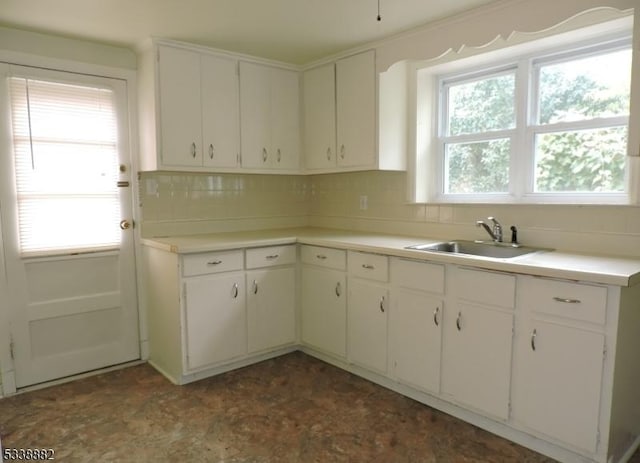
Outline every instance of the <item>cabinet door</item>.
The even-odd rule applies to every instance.
[[[426,294],[409,290],[399,289],[393,293],[393,307],[389,314],[389,341],[392,372],[398,380],[412,386],[435,393],[439,393],[440,385],[440,364],[443,312],[443,304],[442,300]]]
[[[445,312],[445,327],[443,343],[442,378],[442,392],[449,395],[455,401],[499,418],[507,420],[509,413],[509,404],[513,319],[513,314],[476,305],[459,303]]]
[[[348,332],[347,336],[349,357],[350,361],[359,365],[386,374],[387,366],[387,322],[388,292],[386,288],[357,279],[349,279]]]
[[[248,336],[249,352],[254,352],[289,344],[295,342],[295,269],[291,267],[273,269],[247,271],[247,286],[248,296],[247,300],[248,318]]]
[[[300,151],[299,120],[299,72],[277,69],[271,69],[271,116],[270,120],[272,124],[271,151],[271,166],[278,169],[295,170],[299,168]]]
[[[324,169],[336,167],[336,116],[335,93],[335,65],[331,63],[305,72],[303,78],[304,128],[304,141],[305,165],[306,169]]]
[[[244,281],[244,273],[239,273],[214,275],[210,277],[187,279],[185,283],[186,305],[186,331],[187,365],[189,369],[196,369],[205,366],[229,360],[246,354],[247,350],[246,315]]]
[[[304,266],[302,272],[301,292],[302,296],[302,339],[304,343],[329,353],[342,357],[346,357],[346,282],[345,273],[340,271]]]
[[[529,321],[527,328],[520,337],[516,351],[513,402],[513,410],[514,420],[541,433],[592,453],[596,451],[604,350],[604,335],[551,322],[536,319]]]
[[[201,56],[202,126],[203,154],[204,167],[236,167],[239,153],[239,113],[237,61],[204,54]]]
[[[375,102],[376,88],[374,51],[370,51],[339,60],[336,64],[337,135],[338,165],[346,167],[359,166],[375,166]]]
[[[161,148],[162,166],[201,166],[203,161],[202,150],[200,55],[196,52],[168,47],[159,46],[159,100],[161,124]]]
[[[240,62],[240,110],[241,132],[241,158],[243,167],[254,168],[267,168],[274,156],[271,149],[271,68],[253,63]]]

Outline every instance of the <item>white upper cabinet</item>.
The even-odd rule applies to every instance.
[[[190,50],[161,45],[158,48],[157,72],[158,76],[158,110],[156,116],[159,129],[157,136],[159,143],[157,153],[159,157],[158,168],[205,170],[213,168],[234,168],[238,166],[239,148],[239,119],[237,61],[231,58],[217,56]]]
[[[304,133],[305,167],[306,171],[325,172],[378,169],[385,170],[406,170],[406,150],[379,149],[377,132],[383,128],[377,128],[376,119],[378,108],[378,89],[375,65],[375,52],[370,50],[303,72]],[[387,136],[382,138],[385,147],[389,144]],[[387,108],[389,99],[387,91],[384,102]],[[401,99],[402,95],[397,95],[397,99]],[[406,136],[405,132],[397,136]]]
[[[336,112],[335,89],[335,64],[331,63],[320,67],[312,69],[304,73],[303,78],[304,122],[304,130],[305,138],[304,143],[306,168],[310,170],[315,169],[330,169],[336,167]]]
[[[203,161],[202,152],[201,93],[200,53],[175,48],[160,46],[158,67],[159,97],[160,136],[161,158],[160,165],[169,167],[173,166],[192,167],[201,166]]]
[[[298,72],[248,62],[240,62],[240,95],[241,153],[242,167],[253,169],[274,169],[292,171],[298,170],[299,164],[299,77]]]
[[[239,144],[240,139],[239,128],[239,98],[237,64],[235,60],[202,54],[201,59],[201,90],[202,114],[203,166],[208,167],[237,167],[240,149]]]
[[[375,145],[376,84],[375,73],[375,55],[373,51],[363,53],[339,60],[336,64],[336,106],[338,165],[344,167],[373,166],[376,160]]]

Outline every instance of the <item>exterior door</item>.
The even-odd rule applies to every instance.
[[[94,77],[0,64],[3,85],[0,94],[0,126],[9,128],[0,134],[0,195],[3,245],[7,271],[7,313],[16,388],[23,387],[134,360],[140,357],[132,208],[131,173],[126,81]]]

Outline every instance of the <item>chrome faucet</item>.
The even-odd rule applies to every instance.
[[[484,229],[491,237],[494,242],[503,242],[503,232],[501,224],[493,217],[488,217],[488,221],[489,220],[493,222],[493,227],[491,228],[483,221],[480,220],[476,222],[476,226],[485,228]]]

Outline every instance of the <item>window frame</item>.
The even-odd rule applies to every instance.
[[[630,162],[625,151],[625,175],[623,192],[535,192],[535,136],[542,133],[553,133],[563,130],[580,130],[621,126],[629,127],[629,116],[601,117],[577,121],[548,124],[538,124],[538,93],[539,69],[546,64],[565,62],[624,49],[632,50],[632,34],[628,31],[580,41],[566,42],[561,46],[534,47],[533,51],[517,53],[519,45],[504,48],[505,53],[500,60],[501,49],[484,60],[475,56],[474,64],[466,66],[462,64],[437,66],[431,76],[434,80],[431,108],[435,116],[432,130],[434,142],[431,165],[436,171],[427,181],[428,190],[427,203],[480,203],[571,204],[630,204],[634,180],[631,176]],[[477,134],[452,136],[446,135],[448,124],[447,86],[459,82],[478,80],[478,77],[496,75],[508,69],[515,69],[515,93],[514,97],[516,127],[511,130],[481,132]],[[509,165],[509,187],[507,193],[446,193],[446,144],[455,141],[476,141],[506,138],[510,133],[512,137]],[[447,73],[448,66],[456,70]]]

